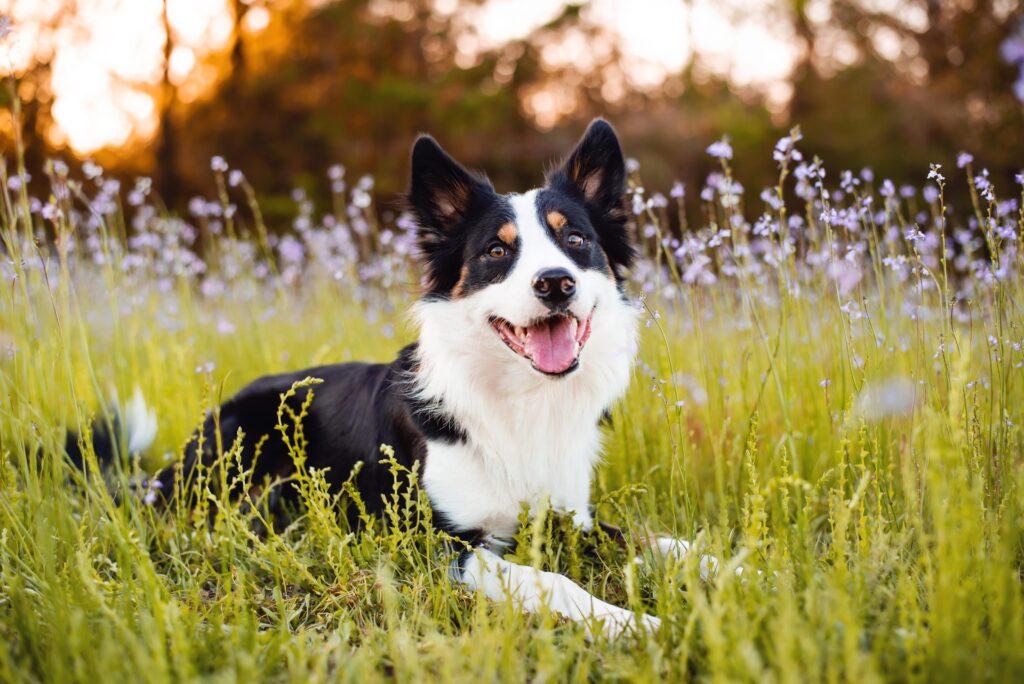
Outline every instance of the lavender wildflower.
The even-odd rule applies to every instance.
[[[1018,23],[1017,30],[1013,33],[1001,44],[1000,49],[1003,58],[1007,63],[1018,67],[1018,77],[1013,86],[1013,91],[1016,98],[1024,103],[1024,18]]]
[[[733,150],[727,139],[723,137],[722,139],[711,144],[706,151],[709,156],[721,159],[732,159],[733,155]]]
[[[143,499],[143,503],[148,506],[152,506],[156,503],[159,491],[163,488],[163,484],[161,481],[154,479],[150,479],[145,482],[146,490]]]
[[[785,136],[777,141],[776,145],[773,151],[773,160],[781,165],[789,161],[800,162],[803,158],[801,153],[795,148],[795,144],[803,138],[798,129],[794,129],[789,136]]]
[[[103,168],[90,160],[86,160],[82,166],[83,173],[88,179],[93,180],[99,178],[103,173]]]
[[[925,240],[925,234],[920,230],[918,226],[915,225],[906,231],[905,236],[906,240],[912,244],[916,244]]]
[[[281,240],[278,246],[278,250],[283,261],[294,264],[302,261],[304,257],[305,251],[303,244],[291,235],[285,235]]]

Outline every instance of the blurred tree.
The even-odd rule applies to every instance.
[[[275,29],[248,40],[244,60],[237,39],[224,80],[213,95],[190,111],[188,130],[182,132],[182,156],[178,169],[188,188],[208,188],[208,159],[216,153],[241,166],[257,188],[282,196],[293,183],[340,161],[360,171],[374,171],[387,192],[402,189],[410,141],[417,131],[433,130],[449,148],[471,160],[483,160],[501,146],[500,140],[524,125],[515,90],[494,80],[495,69],[516,46],[477,55],[467,69],[456,66],[458,50],[452,38],[450,17],[437,13],[429,0],[383,3],[366,0],[340,0],[311,9],[305,1],[274,5]]]
[[[49,134],[54,129],[53,106],[54,101],[53,82],[53,65],[57,56],[56,37],[59,30],[82,30],[76,25],[78,6],[76,0],[68,0],[53,7],[53,11],[42,15],[34,29],[36,49],[32,63],[23,72],[10,74],[10,88],[0,88],[0,107],[8,110],[12,108],[11,94],[16,94],[20,101],[20,122],[9,118],[0,129],[0,139],[4,144],[4,154],[13,156],[14,126],[19,126],[24,148],[26,167],[34,172],[36,185],[44,183],[39,171],[46,159],[52,155]]]
[[[154,99],[159,116],[159,134],[156,142],[155,159],[155,173],[158,191],[163,198],[176,198],[179,194],[179,185],[176,160],[177,138],[177,123],[174,116],[178,100],[178,90],[171,77],[171,57],[174,46],[174,31],[169,18],[169,0],[163,0],[161,10],[161,25],[164,39],[163,54],[163,66],[161,72],[161,81]]]
[[[125,149],[98,159],[116,163],[121,172],[151,172],[169,205],[183,209],[191,195],[211,192],[209,158],[219,154],[246,173],[268,202],[268,217],[292,215],[289,191],[296,181],[314,194],[325,195],[324,170],[341,161],[355,173],[374,172],[382,198],[393,197],[404,188],[408,148],[415,133],[428,130],[466,164],[487,170],[499,190],[519,189],[541,181],[541,166],[566,151],[592,115],[608,115],[624,135],[628,153],[643,162],[645,183],[661,190],[680,177],[694,196],[707,172],[716,168],[703,149],[722,134],[731,136],[739,179],[754,192],[774,182],[775,170],[768,150],[793,123],[803,125],[805,150],[821,155],[832,169],[869,166],[897,181],[920,181],[930,161],[950,163],[958,149],[968,148],[999,177],[1008,178],[1024,158],[1024,109],[1011,93],[1015,67],[1004,63],[998,48],[1021,15],[1020,0],[909,0],[888,6],[866,0],[775,0],[759,5],[769,26],[788,21],[797,47],[788,109],[768,108],[762,93],[730,84],[700,53],[660,84],[639,86],[632,82],[615,27],[600,24],[584,3],[563,3],[552,20],[520,39],[490,47],[467,16],[488,0],[228,0],[230,36],[214,45],[186,45],[198,61],[188,81],[176,80],[170,64],[179,41],[162,0],[163,64],[155,83],[128,84],[152,96],[158,123],[152,139],[131,138]],[[53,44],[41,42],[32,66],[16,78],[25,106],[23,125],[36,170],[45,156],[61,152],[50,109]],[[39,33],[49,35],[75,24],[76,3],[68,0]],[[749,13],[750,5],[739,0],[722,0],[715,6],[725,12]]]
[[[1024,161],[1024,106],[1012,95],[1013,67],[1003,61],[998,48],[1020,19],[1020,2],[983,0],[908,0],[889,12],[878,10],[877,4],[855,0],[832,0],[826,20],[811,21],[806,0],[790,0],[792,22],[805,45],[794,73],[790,120],[802,124],[808,149],[820,154],[826,161],[850,167],[873,166],[877,172],[899,180],[920,179],[930,162],[951,163],[957,151],[964,148],[980,154],[979,160],[1006,183]],[[840,47],[851,48],[856,60],[843,64],[834,56]]]

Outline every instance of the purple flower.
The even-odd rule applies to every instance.
[[[733,156],[733,151],[726,138],[722,138],[722,139],[711,144],[705,152],[712,157],[722,159],[731,159]]]
[[[916,225],[907,230],[905,237],[908,242],[915,243],[922,241],[926,238],[924,234]]]
[[[1024,25],[1023,23],[1018,32],[1009,36],[1001,45],[1000,49],[1003,59],[1010,64],[1016,64],[1024,62]]]
[[[90,179],[95,179],[101,176],[103,172],[103,168],[90,160],[86,160],[83,164],[82,169],[85,176]]]
[[[990,184],[989,178],[989,174],[987,169],[983,169],[982,173],[975,177],[975,183],[978,187],[982,189],[987,188]]]
[[[966,152],[960,152],[957,157],[957,164],[958,168],[962,169],[973,162],[974,159],[972,155]]]
[[[63,213],[56,205],[51,202],[46,204],[41,207],[41,215],[44,220],[55,221],[63,215]]]
[[[790,136],[786,136],[778,140],[773,151],[773,160],[781,164],[789,160],[800,162],[803,158],[801,154],[795,147],[795,143],[803,138],[795,129]]]
[[[163,485],[161,481],[154,479],[146,480],[145,487],[146,485],[146,491],[143,498],[143,503],[148,506],[151,506],[155,504],[157,500],[157,492],[162,489]]]
[[[298,263],[302,261],[304,256],[305,251],[303,245],[297,239],[290,235],[286,235],[281,240],[278,246],[278,250],[283,261],[290,263]]]
[[[672,198],[679,199],[684,197],[685,193],[685,186],[682,182],[677,180],[673,185],[670,191],[670,195]],[[1024,174],[1019,174],[1019,177],[1024,177]]]
[[[230,171],[228,178],[228,182],[231,187],[238,187],[244,180],[244,176],[243,171],[236,169]]]
[[[776,190],[769,188],[762,189],[760,196],[761,200],[773,209],[777,211],[781,209],[783,205],[782,201],[778,196]]]
[[[224,158],[220,156],[214,156],[211,160],[211,169],[215,172],[222,173],[228,171],[228,165]]]
[[[232,335],[236,330],[236,326],[231,321],[224,318],[219,318],[215,327],[219,335]]]

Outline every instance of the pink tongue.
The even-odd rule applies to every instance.
[[[526,352],[539,370],[549,373],[559,373],[568,369],[576,359],[576,343],[570,327],[570,319],[566,317],[560,317],[550,321],[539,324],[529,329],[529,336],[526,345]]]

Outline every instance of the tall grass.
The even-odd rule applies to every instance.
[[[50,196],[33,200],[17,157],[3,172],[0,317],[0,681],[94,681],[423,679],[1012,680],[1024,674],[1024,599],[1021,582],[1024,511],[1021,236],[1020,187],[1000,201],[990,178],[963,155],[954,182],[969,184],[973,206],[947,207],[943,170],[935,167],[921,192],[851,173],[827,183],[821,163],[801,159],[796,132],[776,147],[780,184],[755,197],[735,181],[727,142],[711,146],[722,167],[688,204],[681,186],[666,196],[645,191],[634,173],[630,195],[643,255],[629,283],[646,320],[634,386],[614,412],[593,494],[601,517],[634,530],[654,530],[687,537],[722,560],[722,572],[702,583],[693,558],[685,562],[632,561],[632,553],[587,541],[554,515],[526,519],[514,553],[519,561],[567,572],[600,596],[662,617],[658,634],[587,642],[582,628],[549,615],[524,616],[512,605],[493,604],[450,582],[447,546],[425,523],[426,502],[415,488],[394,491],[385,516],[353,532],[341,512],[361,504],[351,490],[329,493],[322,474],[305,468],[300,416],[283,415],[268,439],[288,439],[305,505],[286,523],[275,521],[265,497],[244,505],[227,500],[218,484],[238,450],[225,443],[221,461],[204,472],[191,506],[157,511],[129,485],[174,460],[205,412],[259,374],[352,359],[387,360],[416,334],[403,316],[417,289],[409,218],[375,212],[369,178],[347,187],[341,167],[330,170],[331,205],[321,210],[296,190],[296,224],[280,236],[265,226],[245,176],[214,160],[213,199],[194,199],[188,218],[169,217],[144,180],[123,189],[90,164],[76,180],[60,162],[49,165]],[[113,498],[90,455],[86,474],[75,473],[63,459],[63,435],[138,387],[160,418],[155,449],[118,475]]]

